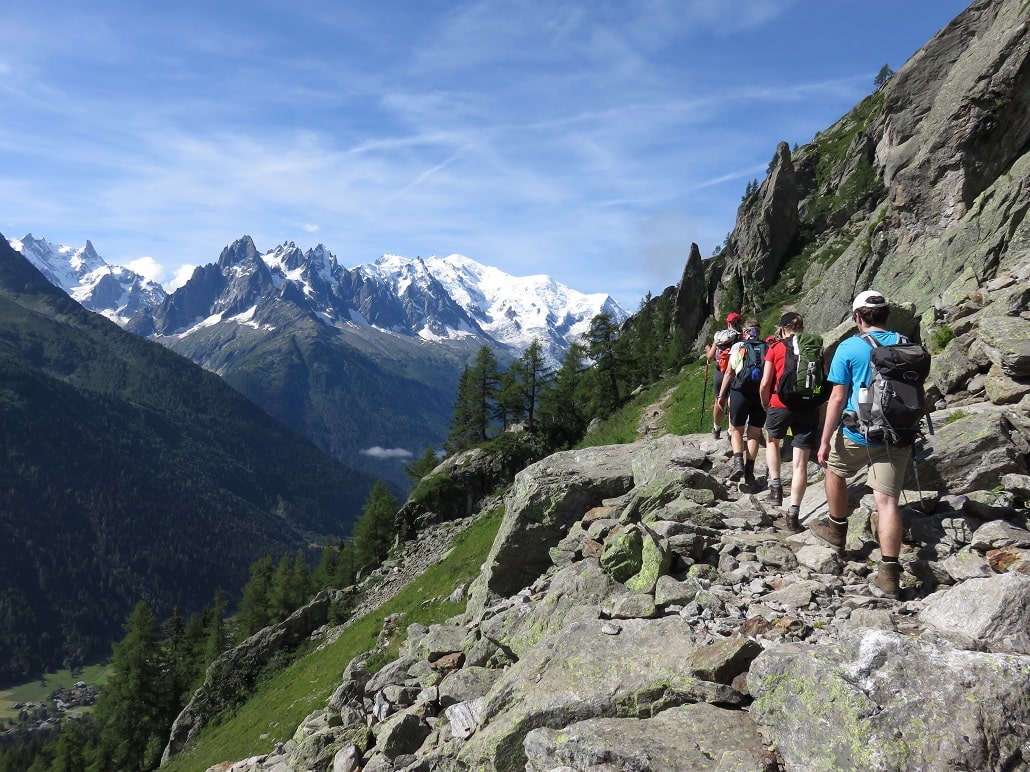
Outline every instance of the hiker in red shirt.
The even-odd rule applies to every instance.
[[[762,406],[768,410],[765,428],[769,494],[766,500],[779,507],[783,501],[783,488],[781,478],[781,443],[789,430],[792,435],[792,473],[789,506],[786,519],[787,529],[795,533],[803,530],[799,522],[800,505],[807,486],[807,467],[812,452],[818,448],[821,432],[821,407],[825,399],[822,390],[824,368],[821,337],[803,334],[804,324],[802,315],[788,310],[780,319],[777,342],[769,347],[765,358],[763,374],[759,389]],[[789,369],[793,376],[788,382],[782,377]],[[809,381],[807,391],[804,382]]]

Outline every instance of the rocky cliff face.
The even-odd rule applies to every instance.
[[[806,312],[810,329],[828,330],[847,317],[852,296],[871,285],[898,301],[912,303],[921,315],[939,304],[950,304],[1011,268],[1030,251],[1030,229],[1026,217],[1030,202],[1030,28],[1024,0],[978,0],[922,48],[879,90],[811,142],[792,151],[780,143],[767,178],[743,203],[723,254],[708,266],[714,286],[699,302],[711,314],[735,310],[776,316],[788,305]]]

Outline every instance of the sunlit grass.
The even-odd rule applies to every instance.
[[[425,625],[442,622],[464,611],[464,604],[446,600],[454,590],[477,576],[500,525],[503,510],[499,508],[485,515],[459,536],[449,555],[414,580],[383,606],[351,624],[332,644],[308,654],[281,671],[263,680],[248,701],[233,714],[206,728],[195,748],[170,760],[162,769],[194,772],[223,761],[236,761],[270,751],[276,742],[289,740],[300,724],[309,714],[324,707],[328,698],[340,683],[343,670],[353,658],[373,647],[387,617],[403,612],[402,631],[415,622]],[[379,658],[383,664],[396,654],[396,640],[387,656]]]
[[[709,382],[705,393],[705,363],[694,362],[687,365],[676,374],[667,377],[646,389],[604,420],[579,443],[578,447],[594,447],[612,444],[624,444],[640,439],[639,430],[645,408],[657,402],[670,390],[674,390],[671,398],[666,401],[658,426],[660,431],[679,435],[709,431],[711,418],[705,419],[701,413],[710,417],[712,404],[712,376],[714,369],[709,373]],[[702,411],[702,394],[704,394],[704,406]]]

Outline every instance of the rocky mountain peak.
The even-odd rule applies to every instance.
[[[704,306],[714,318],[732,310],[776,316],[789,304],[807,312],[807,326],[826,331],[848,316],[851,297],[870,285],[923,311],[953,294],[965,294],[1011,268],[1025,252],[1030,140],[1030,43],[1025,4],[1018,0],[978,0],[916,53],[889,81],[811,142],[790,151],[780,142],[767,179],[743,201],[723,254],[708,263],[709,287]],[[688,332],[703,338],[704,325]]]

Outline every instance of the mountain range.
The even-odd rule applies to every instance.
[[[343,462],[403,487],[408,484],[400,462],[441,444],[446,434],[459,373],[483,345],[494,348],[503,364],[539,339],[548,360],[555,365],[571,343],[586,333],[594,316],[604,311],[621,323],[629,314],[608,295],[579,293],[544,275],[516,277],[463,256],[412,258],[389,255],[347,270],[323,244],[304,251],[290,241],[263,253],[247,235],[224,248],[216,262],[197,268],[187,283],[171,293],[127,268],[108,265],[89,242],[82,248],[57,245],[31,235],[11,242],[52,282],[85,306],[140,336],[155,340],[219,375],[253,401]]]
[[[375,480],[345,467],[270,416],[215,376],[159,345],[129,333],[77,304],[0,238],[0,534],[0,684],[41,672],[43,667],[96,661],[106,656],[130,610],[143,599],[161,619],[177,608],[185,615],[196,613],[221,587],[231,601],[248,577],[250,565],[264,554],[284,555],[348,535]]]

